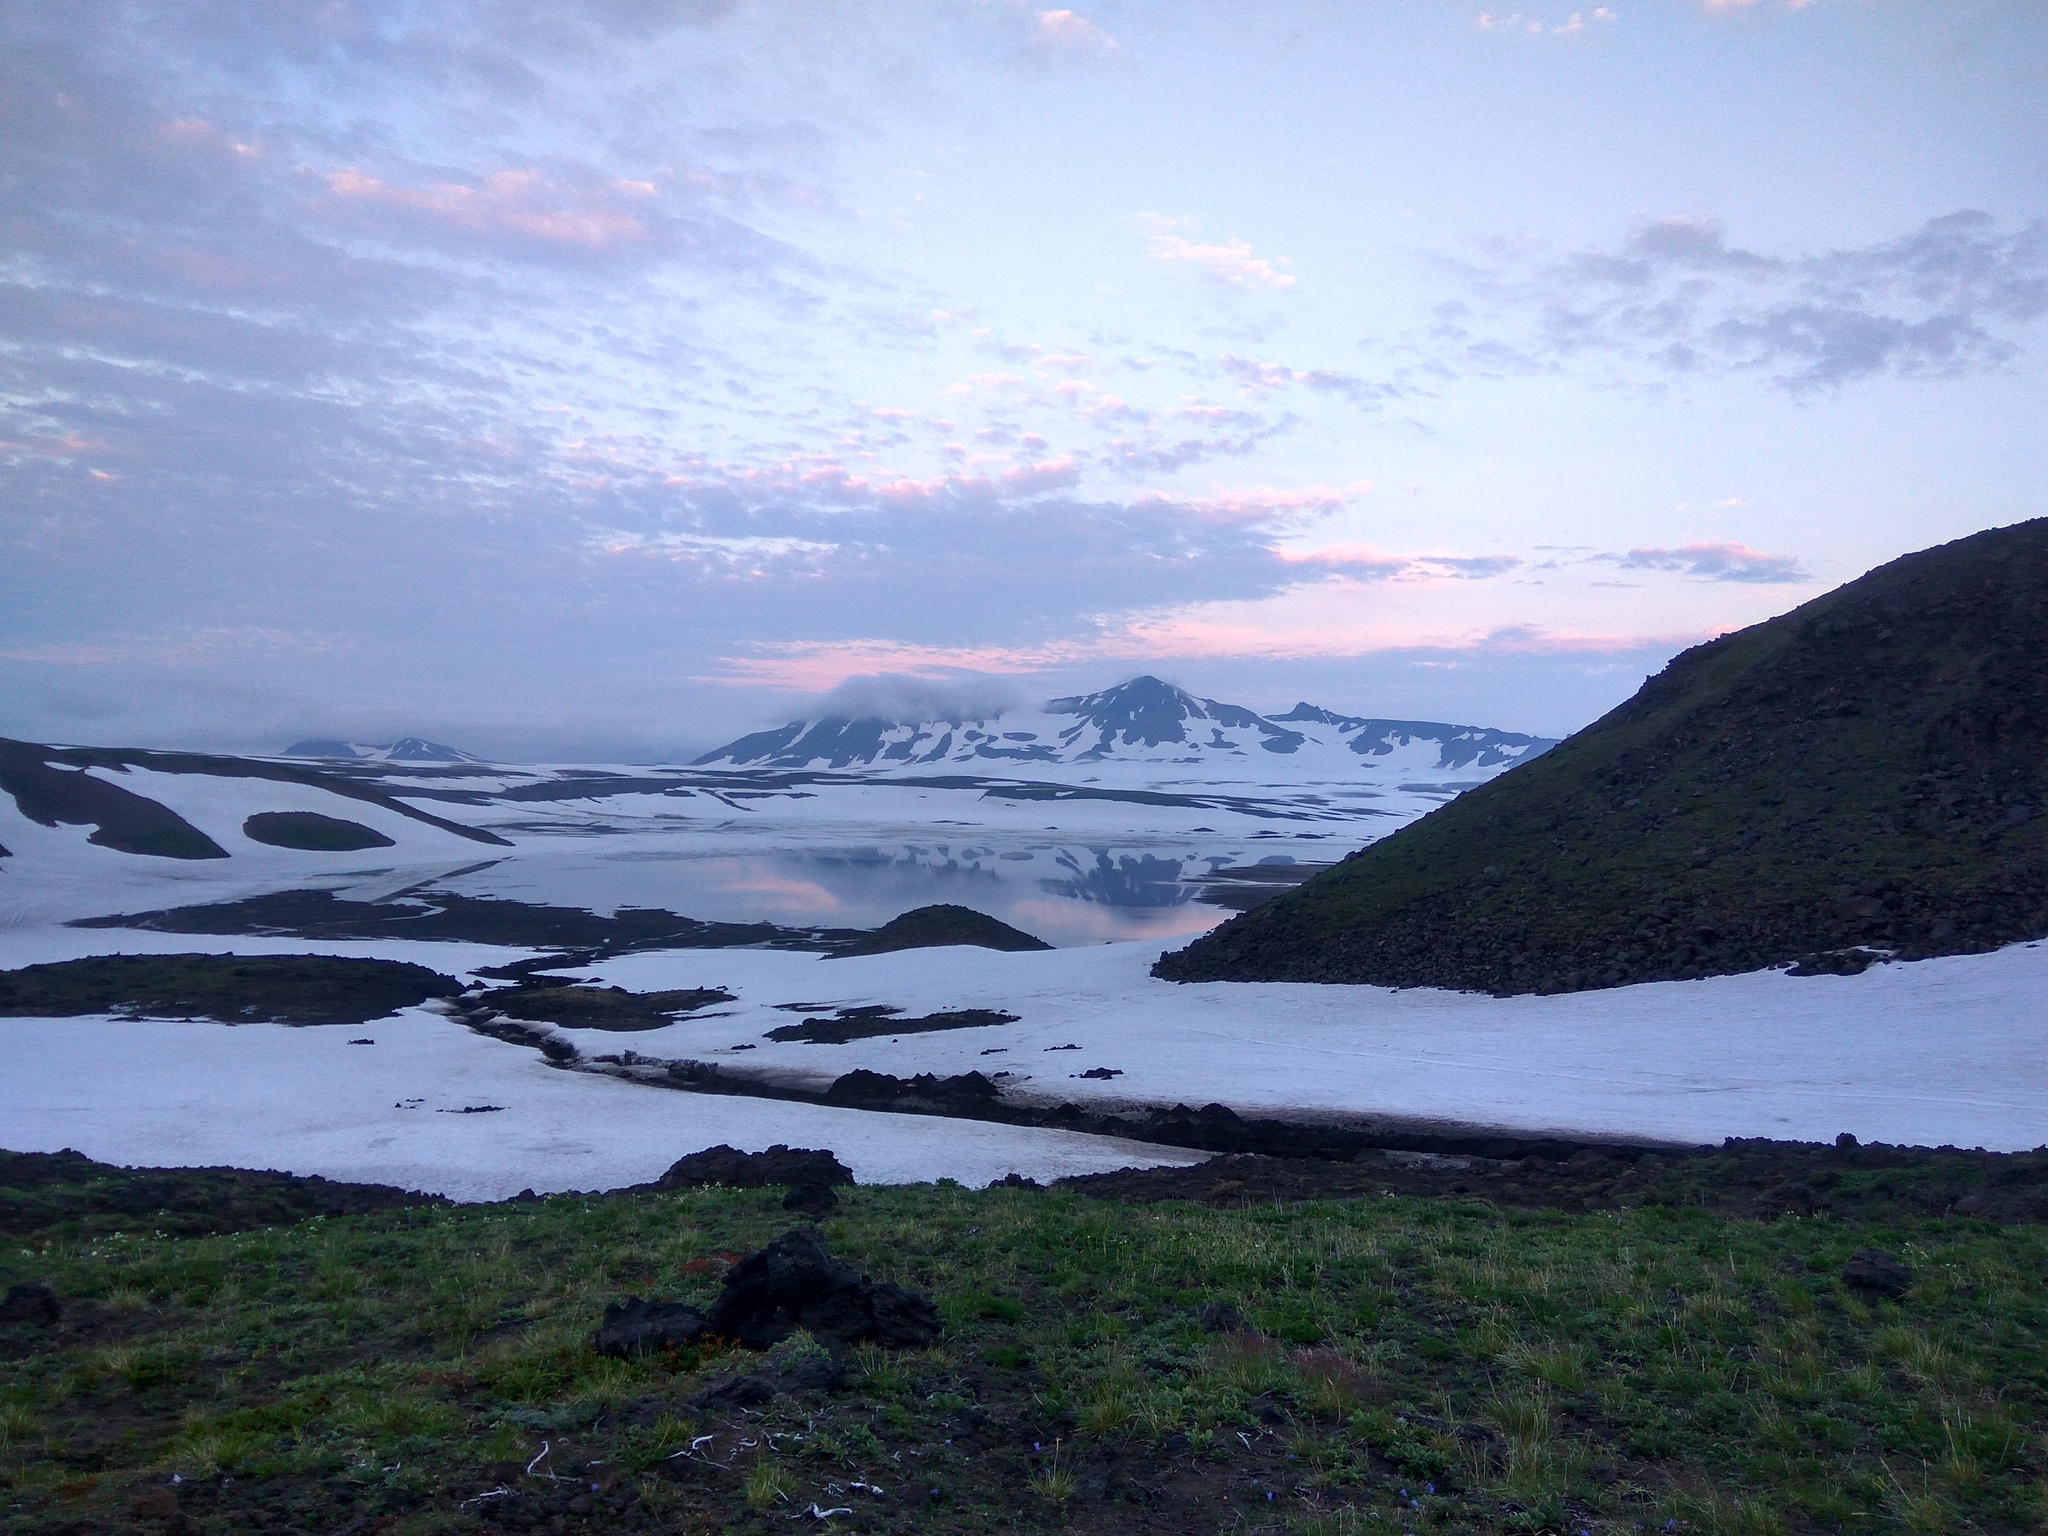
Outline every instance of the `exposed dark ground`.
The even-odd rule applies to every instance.
[[[230,856],[215,841],[161,803],[74,768],[55,766],[47,749],[0,738],[0,789],[12,795],[22,816],[43,826],[93,825],[87,841],[125,853],[181,859],[216,859]]]
[[[243,823],[244,835],[261,844],[305,851],[352,851],[395,846],[394,840],[360,823],[306,811],[252,813]]]
[[[316,769],[210,754],[110,748],[50,747],[0,737],[0,789],[13,795],[21,814],[44,825],[96,824],[89,841],[125,852],[175,858],[227,857],[227,852],[158,801],[79,771],[90,767],[122,773],[135,766],[165,773],[260,779],[311,787],[381,808],[474,842],[511,846],[496,835],[418,810],[359,778]]]
[[[489,1007],[521,1021],[550,1022],[566,1027],[631,1032],[658,1029],[676,1021],[676,1017],[733,999],[733,994],[714,987],[637,993],[614,987],[545,984],[492,990],[487,996]]]
[[[986,1008],[957,1010],[916,1017],[905,1017],[903,1009],[886,1005],[870,1005],[838,1010],[831,1019],[815,1018],[769,1030],[764,1038],[777,1041],[802,1041],[825,1044],[847,1043],[855,1040],[959,1029],[987,1027],[1017,1022],[1018,1016]]]
[[[1803,970],[1857,970],[1880,951],[1907,958],[1980,952],[2048,931],[2048,537],[2046,518],[1910,555],[1785,615],[1685,652],[1628,702],[1549,752],[1472,791],[1312,880],[1161,959],[1154,973],[1173,980],[1295,980],[1546,993],[1799,964]]]
[[[100,1163],[71,1150],[47,1154],[0,1151],[0,1236],[83,1238],[122,1232],[186,1237],[290,1225],[315,1216],[353,1215],[408,1206],[449,1204],[444,1198],[378,1185],[354,1184],[282,1173],[222,1168],[127,1169]]]
[[[1061,1185],[1098,1198],[1134,1203],[1179,1199],[1233,1207],[1392,1195],[1482,1200],[1503,1207],[1580,1213],[1650,1205],[1704,1210],[1733,1220],[1825,1215],[1851,1220],[1906,1220],[1960,1215],[1986,1221],[2048,1222],[2048,1148],[2014,1155],[1969,1150],[1732,1140],[1720,1148],[1694,1151],[1589,1145],[1557,1155],[1505,1159],[1385,1150],[1363,1151],[1350,1160],[1226,1155],[1192,1168],[1131,1170],[1063,1180]]]
[[[1009,951],[1051,948],[1041,940],[968,908],[943,904],[914,909],[873,930],[704,921],[656,908],[623,907],[608,916],[585,909],[450,893],[429,883],[374,901],[358,901],[318,889],[286,890],[237,900],[75,920],[70,926],[232,936],[251,935],[309,938],[449,940],[557,950],[561,953],[500,968],[506,980],[538,972],[579,967],[607,958],[654,949],[770,948],[836,955],[872,954],[923,947],[966,945]]]
[[[180,955],[97,956],[0,972],[0,1016],[69,1016],[110,1013],[160,1017],[205,1017],[231,1023],[270,1021],[304,1025],[361,1023],[435,997],[452,997],[463,991],[460,982],[416,964],[379,959],[325,956]]]
[[[985,914],[954,904],[935,904],[905,912],[871,933],[842,947],[835,953],[840,957],[878,954],[917,948],[965,944],[1006,952],[1049,950],[1054,946]]]
[[[577,951],[581,958],[562,957],[561,964],[575,964],[643,950],[759,947],[824,952],[863,936],[859,930],[778,927],[774,924],[706,922],[654,908],[623,908],[608,917],[586,910],[424,889],[376,902],[351,901],[324,890],[288,890],[240,900],[78,920],[72,926],[97,929],[126,928],[192,934],[289,936],[306,938],[455,940],[520,947],[554,947]]]

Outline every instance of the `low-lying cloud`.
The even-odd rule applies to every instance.
[[[878,718],[894,724],[940,721],[958,724],[992,718],[1026,703],[1025,690],[1015,679],[977,674],[942,676],[881,673],[853,676],[812,700],[805,713],[810,718]]]

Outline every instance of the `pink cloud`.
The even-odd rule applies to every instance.
[[[1294,523],[1336,512],[1350,497],[1371,492],[1370,482],[1356,482],[1341,489],[1323,485],[1282,488],[1262,486],[1220,488],[1208,497],[1169,496],[1159,492],[1151,499],[1170,502],[1173,506],[1217,522],[1244,523]],[[1276,551],[1284,561],[1295,558],[1283,551]]]
[[[1107,625],[1095,634],[1030,645],[937,646],[866,637],[762,646],[751,656],[719,658],[719,670],[694,680],[728,686],[767,686],[822,693],[853,678],[881,671],[937,678],[962,671],[1017,677],[1077,663],[1168,663],[1187,660],[1353,658],[1391,652],[1432,650],[1472,655],[1616,655],[1654,648],[1676,651],[1713,637],[1718,629],[1645,634],[1590,630],[1553,630],[1535,625],[1510,625],[1459,633],[1408,623],[1337,626],[1321,621],[1276,626],[1269,615],[1230,616],[1199,610],[1133,616]]]
[[[512,234],[550,244],[600,250],[645,239],[649,232],[642,212],[631,205],[652,198],[657,189],[645,181],[611,181],[592,187],[576,187],[530,170],[499,170],[472,184],[446,181],[415,187],[398,186],[349,167],[320,176],[327,190],[343,208],[396,210],[450,230],[476,235]]]
[[[1258,257],[1248,242],[1236,239],[1221,243],[1197,241],[1175,231],[1179,228],[1193,228],[1192,221],[1166,218],[1156,215],[1142,215],[1139,222],[1148,232],[1150,260],[1184,263],[1200,268],[1213,280],[1228,286],[1250,289],[1287,290],[1295,286],[1295,276],[1279,269],[1292,265],[1290,257]]]
[[[1115,52],[1118,47],[1116,41],[1094,24],[1071,8],[1037,12],[1032,33],[1033,45],[1043,51],[1100,56]]]

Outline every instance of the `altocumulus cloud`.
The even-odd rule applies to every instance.
[[[1635,548],[1621,555],[1599,555],[1592,559],[1626,569],[1675,572],[1705,580],[1768,584],[1792,584],[1812,579],[1797,557],[1766,554],[1734,542],[1698,542],[1674,548]]]
[[[2006,231],[1987,213],[1967,209],[1929,220],[1907,234],[1868,246],[1794,255],[1766,253],[1731,244],[1715,220],[1672,218],[1646,225],[1614,249],[1543,259],[1503,247],[1478,263],[1447,264],[1463,279],[1468,295],[1443,303],[1423,349],[1449,370],[1485,375],[1544,370],[1580,359],[1616,361],[1666,377],[1709,372],[1754,373],[1793,393],[1832,389],[1875,377],[1949,377],[2001,367],[2017,355],[2020,330],[2048,312],[2048,223],[2037,220]]]

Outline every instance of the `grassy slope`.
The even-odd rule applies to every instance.
[[[1684,653],[1626,704],[1555,748],[1162,961],[1158,974],[1175,979],[1293,979],[1447,986],[1498,992],[1549,991],[1750,969],[1868,943],[1913,956],[1978,950],[2048,930],[2048,519],[1911,555],[1786,615]]]
[[[0,1332],[0,1530],[155,1530],[479,1531],[779,1531],[815,1501],[848,1530],[1313,1531],[2031,1531],[2045,1514],[2044,1229],[1949,1220],[1875,1226],[1795,1219],[1763,1224],[1653,1208],[1581,1217],[1501,1213],[1479,1204],[1380,1198],[1283,1208],[1120,1207],[1065,1193],[939,1188],[852,1191],[825,1228],[834,1248],[873,1272],[935,1290],[949,1325],[939,1347],[915,1354],[858,1353],[842,1393],[776,1400],[751,1414],[689,1408],[691,1394],[752,1362],[715,1353],[628,1365],[591,1354],[584,1343],[606,1300],[629,1293],[702,1300],[715,1290],[714,1253],[752,1248],[788,1224],[776,1191],[630,1195],[382,1214],[205,1239],[56,1240],[0,1258],[0,1281],[49,1280],[70,1305],[55,1341]],[[1836,1278],[1852,1250],[1875,1241],[1902,1253],[1918,1276],[1901,1302],[1862,1300]],[[1216,1299],[1240,1308],[1252,1332],[1208,1334],[1194,1317]]]

